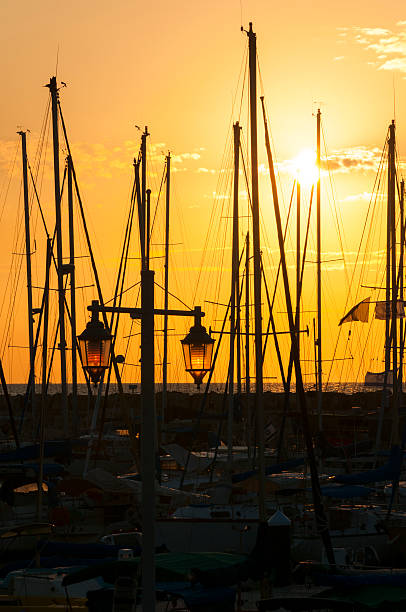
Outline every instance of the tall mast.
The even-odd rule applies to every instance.
[[[388,383],[388,379],[391,366],[391,353],[390,324],[391,315],[390,314],[391,310],[390,306],[391,300],[391,219],[391,163],[393,132],[392,125],[389,126],[388,151],[388,172],[387,195],[387,226],[386,255],[386,280],[385,303],[385,376],[386,386]],[[383,392],[384,396],[384,408],[388,407],[388,400],[389,396],[388,389],[384,388]]]
[[[29,197],[28,190],[27,156],[26,141],[26,132],[20,131],[22,147],[23,186],[24,192],[25,235],[26,263],[27,291],[28,324],[29,344],[30,375],[29,373],[31,399],[31,407],[33,418],[34,416],[35,388],[35,360],[33,318],[32,289],[31,256],[30,225]]]
[[[245,278],[246,282],[245,287],[245,392],[247,396],[247,404],[248,402],[248,396],[250,392],[250,353],[249,348],[250,326],[250,264],[249,266],[250,258],[250,253],[249,232],[246,233],[246,250],[245,273]]]
[[[74,434],[78,434],[78,419],[77,376],[76,325],[76,292],[75,269],[75,253],[74,230],[73,197],[72,166],[72,160],[69,154],[67,160],[68,188],[68,204],[69,226],[69,239],[70,261],[69,269],[70,273],[71,321],[71,347],[72,369],[72,430]]]
[[[228,462],[229,468],[231,468],[232,458],[233,436],[234,396],[234,375],[235,353],[236,309],[236,305],[239,288],[238,274],[239,270],[239,224],[238,213],[239,165],[240,135],[240,126],[237,121],[233,126],[234,142],[234,174],[233,197],[233,217],[232,240],[232,261],[231,284],[231,301],[230,306],[231,310],[230,319],[230,341],[229,372],[229,388],[227,432],[228,458]]]
[[[65,298],[63,272],[63,255],[62,234],[61,211],[60,177],[59,172],[59,144],[58,121],[58,91],[56,77],[52,77],[48,86],[51,94],[52,108],[53,144],[54,172],[55,212],[57,255],[58,295],[59,315],[59,336],[60,340],[59,344],[61,367],[61,377],[62,405],[64,420],[64,429],[66,436],[68,431],[68,415],[67,392],[66,365],[66,342],[65,335],[64,302]]]
[[[169,153],[166,157],[166,197],[165,220],[165,264],[164,287],[164,308],[165,312],[164,317],[164,332],[163,355],[162,388],[162,397],[161,430],[164,426],[164,422],[167,405],[167,370],[168,348],[168,314],[167,314],[169,299],[169,289],[168,285],[169,277],[169,234],[170,190],[170,179],[171,157]]]
[[[265,502],[264,498],[265,478],[264,441],[263,383],[262,342],[261,282],[260,222],[259,209],[258,166],[257,143],[257,114],[256,51],[256,35],[252,29],[252,25],[250,21],[248,34],[249,44],[250,123],[251,131],[251,164],[252,198],[253,246],[254,274],[254,297],[255,319],[255,353],[256,375],[256,414],[259,463],[259,517],[262,522],[265,518]]]
[[[247,413],[247,438],[248,454],[250,457],[251,449],[251,439],[252,417],[250,391],[250,301],[250,267],[249,263],[250,261],[249,232],[246,233],[246,241],[245,251],[246,255],[245,268],[245,390]]]
[[[399,438],[399,430],[397,380],[398,371],[397,360],[397,276],[396,253],[396,222],[395,199],[396,180],[395,157],[395,124],[393,120],[389,128],[390,135],[389,140],[388,163],[389,168],[388,177],[388,200],[390,224],[390,252],[391,260],[390,265],[392,290],[391,293],[391,326],[392,348],[392,378],[393,382],[392,405],[392,443],[397,443]]]
[[[45,400],[47,385],[47,363],[48,341],[49,308],[49,293],[50,271],[52,256],[52,240],[49,236],[47,239],[46,272],[44,287],[44,320],[43,331],[42,354],[42,383],[41,387],[42,401],[42,405]]]
[[[399,264],[400,292],[399,299],[403,304],[404,298],[404,281],[403,277],[404,259],[405,224],[404,211],[404,180],[402,180],[400,186],[400,214],[401,218],[400,233],[400,259]],[[400,397],[399,405],[401,405],[402,392],[403,386],[403,362],[404,340],[404,323],[403,318],[400,318],[399,325],[400,350],[399,351],[399,367],[398,390]]]
[[[146,236],[146,173],[147,168],[146,151],[146,139],[149,134],[147,126],[146,126],[141,138],[141,214],[139,220],[141,249],[142,269],[147,269],[146,258],[146,244],[145,240]]]
[[[300,289],[301,267],[301,208],[301,186],[299,181],[297,181],[296,188],[297,201],[296,216],[296,326],[299,356],[300,358],[300,337],[299,333],[300,327]]]
[[[298,348],[296,328],[294,319],[285,252],[284,238],[283,234],[274,167],[270,145],[269,134],[266,118],[264,112],[265,138],[269,168],[272,187],[273,199],[279,246],[282,275],[284,286],[291,341],[291,350],[293,362],[295,367],[296,387],[301,411],[304,434],[307,450],[307,454],[310,470],[314,508],[317,527],[325,548],[328,561],[330,565],[335,565],[335,559],[328,527],[328,523],[323,506],[313,443],[309,425],[306,402],[306,396],[304,390]]]
[[[318,170],[317,189],[317,316],[317,358],[317,384],[318,400],[317,404],[318,412],[318,423],[319,431],[322,431],[322,321],[321,282],[321,192],[320,188],[321,154],[321,113],[319,108],[317,114],[317,166]]]
[[[150,243],[151,221],[151,204],[150,200],[151,196],[151,189],[147,189],[146,192],[146,268],[149,269],[150,261]]]

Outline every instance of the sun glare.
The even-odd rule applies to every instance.
[[[318,179],[318,169],[316,163],[316,153],[311,149],[304,149],[292,160],[294,171],[298,181],[303,185],[310,186],[316,183]]]

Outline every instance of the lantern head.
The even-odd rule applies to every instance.
[[[202,381],[207,372],[211,371],[211,365],[214,340],[206,331],[206,328],[201,325],[200,316],[195,316],[195,324],[191,327],[189,332],[185,338],[181,341],[185,363],[185,370],[190,373],[193,378],[196,385],[199,388]]]
[[[92,315],[91,320],[87,323],[86,328],[78,337],[80,351],[84,370],[88,373],[90,378],[96,387],[101,378],[103,373],[109,366],[110,350],[111,346],[112,336],[99,319],[97,307],[99,302],[93,301],[91,305],[95,307],[92,311]]]

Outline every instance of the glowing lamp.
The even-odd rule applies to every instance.
[[[211,365],[214,341],[206,331],[206,328],[201,325],[200,317],[195,317],[195,324],[191,327],[189,332],[185,338],[181,341],[185,364],[186,371],[190,373],[194,380],[195,384],[199,387],[206,373],[210,371]]]
[[[104,371],[109,367],[110,352],[112,337],[108,330],[104,326],[103,322],[99,320],[98,312],[95,308],[92,312],[91,320],[87,323],[86,328],[78,337],[80,351],[83,367],[87,372],[95,387],[100,380]],[[98,305],[98,301],[92,301],[93,306]]]

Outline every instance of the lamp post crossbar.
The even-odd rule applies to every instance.
[[[124,307],[113,307],[103,306],[97,303],[87,306],[87,310],[94,312],[100,312],[124,314],[130,314],[131,318],[136,319],[142,319],[142,308]],[[161,315],[176,316],[188,316],[196,318],[198,320],[205,316],[205,314],[199,307],[195,307],[193,310],[159,309],[154,309],[153,314],[157,316]]]

